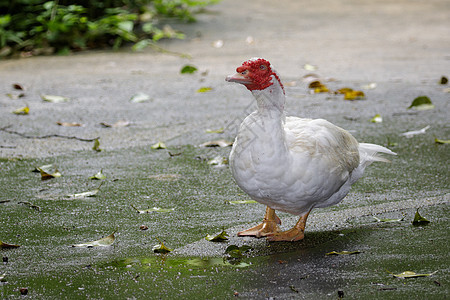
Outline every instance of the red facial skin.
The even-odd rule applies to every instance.
[[[249,60],[245,62],[235,70],[246,79],[250,82],[242,82],[250,91],[257,90],[262,90],[268,87],[273,84],[272,79],[272,74],[277,79],[284,92],[284,88],[278,76],[271,68],[270,62],[264,59],[260,58],[255,60]]]

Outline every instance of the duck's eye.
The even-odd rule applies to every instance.
[[[259,69],[260,67],[260,70],[266,70],[267,68],[267,66],[265,65],[260,65]]]

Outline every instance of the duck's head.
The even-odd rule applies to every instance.
[[[269,61],[262,58],[253,58],[246,61],[240,66],[236,70],[237,73],[233,75],[227,76],[226,81],[230,82],[234,82],[242,84],[247,87],[250,91],[259,90],[263,90],[274,84],[274,79],[277,80],[284,93],[284,88],[277,73],[272,67]]]

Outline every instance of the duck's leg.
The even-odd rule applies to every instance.
[[[307,218],[311,210],[307,212],[307,213],[300,217],[299,221],[296,224],[292,229],[283,232],[279,232],[268,235],[267,238],[268,241],[290,241],[290,242],[302,240],[304,237],[304,232]]]
[[[246,230],[242,231],[237,234],[239,236],[249,236],[262,237],[279,232],[280,230],[278,224],[281,224],[281,221],[275,213],[275,210],[270,208],[271,207],[267,207],[263,222],[260,224],[256,226]]]

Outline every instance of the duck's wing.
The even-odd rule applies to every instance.
[[[353,136],[345,130],[323,119],[305,119],[293,117],[287,117],[285,123],[286,142],[293,155],[296,153],[303,153],[307,152],[310,157],[320,157],[328,162],[331,168],[337,171],[349,172],[358,167],[360,161],[359,154],[359,144]]]

